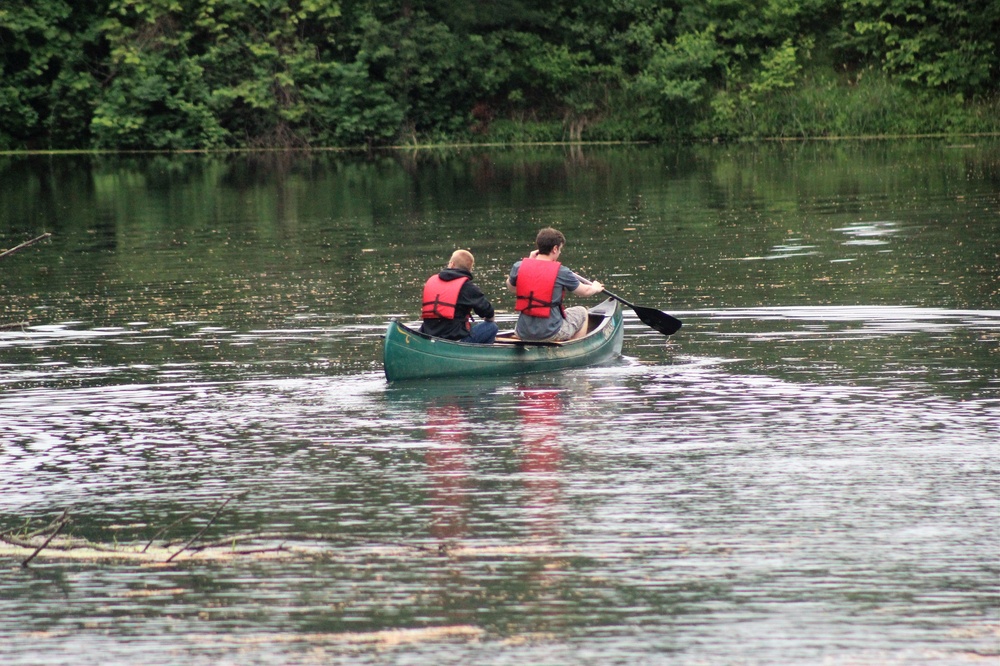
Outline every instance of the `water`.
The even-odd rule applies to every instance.
[[[1000,154],[996,142],[977,140],[972,146],[917,142],[742,147],[545,149],[352,159],[345,157],[1,158],[0,247],[51,231],[53,239],[0,261],[4,330],[0,331],[0,530],[44,523],[69,510],[71,535],[111,548],[157,543],[147,558],[46,551],[22,569],[27,550],[0,550],[0,655],[9,663],[544,663],[945,664],[996,660],[1000,652],[998,446],[1000,403],[998,280]],[[386,385],[380,367],[380,336],[390,316],[414,317],[421,283],[459,245],[476,253],[478,282],[497,300],[501,325],[514,321],[501,284],[508,268],[546,223],[569,236],[564,262],[638,304],[665,309],[686,323],[669,341],[627,312],[624,358],[606,366],[508,379]],[[171,556],[190,540],[216,547]]]

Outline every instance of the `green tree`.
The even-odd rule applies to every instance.
[[[95,145],[102,148],[131,149],[183,149],[211,147],[223,144],[225,135],[210,107],[210,90],[204,78],[205,71],[190,51],[193,40],[191,13],[186,14],[178,0],[113,0],[109,7],[109,15],[100,28],[109,45],[109,76],[91,122]]]
[[[653,52],[645,69],[636,77],[633,90],[655,118],[654,123],[666,128],[671,128],[675,135],[688,135],[697,117],[704,113],[710,101],[713,87],[721,81],[727,66],[727,56],[717,43],[715,28],[711,26],[700,32],[682,34],[673,41],[660,44]]]
[[[1000,81],[1000,5],[994,0],[935,0],[929,3],[922,0],[844,0],[846,30],[845,46],[865,56],[879,59],[888,72],[923,87],[962,93],[969,96],[994,94]]]
[[[992,0],[476,0],[43,0],[0,2],[0,147],[73,147],[191,149],[236,146],[382,145],[394,142],[456,141],[479,136],[510,139],[659,139],[831,133],[839,131],[989,131],[1000,99],[1000,5]]]
[[[324,105],[325,100],[316,96],[315,91],[336,78],[338,67],[331,56],[332,40],[342,32],[340,3],[333,0],[200,0],[196,19],[198,43],[205,45],[198,50],[198,59],[206,71],[206,81],[211,89],[211,107],[228,133],[241,145],[308,145],[324,113],[315,114],[311,104]]]
[[[328,0],[113,0],[103,30],[110,47],[111,78],[93,120],[96,144],[103,146],[174,148],[200,148],[224,145],[306,145],[313,139],[314,124],[329,116],[321,109],[315,114],[309,103],[323,103],[317,92],[337,79],[337,63],[322,58],[328,48],[329,35],[337,32],[340,15],[339,3]]]
[[[107,4],[102,0],[40,0],[36,2],[6,3],[0,6],[0,147],[26,147],[79,146],[88,144],[90,113],[98,97],[102,65],[106,54],[97,27]]]

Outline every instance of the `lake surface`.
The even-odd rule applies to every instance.
[[[176,558],[92,557],[48,548],[23,568],[26,551],[0,550],[0,655],[5,663],[700,664],[950,664],[1000,661],[1000,140],[959,140],[681,147],[565,147],[398,153],[360,158],[336,153],[217,156],[0,156],[0,250],[50,231],[52,237],[0,261],[0,533],[43,526],[67,511],[72,522],[63,532],[114,549],[154,543]],[[623,357],[605,366],[505,379],[386,384],[381,369],[381,336],[390,318],[416,319],[422,282],[459,246],[475,253],[477,281],[494,300],[502,328],[515,321],[504,277],[547,224],[567,234],[563,262],[637,304],[663,309],[685,322],[668,340],[627,311]]]

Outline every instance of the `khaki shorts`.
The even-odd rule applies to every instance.
[[[588,315],[588,311],[586,307],[580,306],[573,306],[565,310],[564,319],[558,332],[546,341],[565,341],[571,339],[575,333],[583,327],[587,325]]]

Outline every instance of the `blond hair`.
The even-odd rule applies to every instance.
[[[471,252],[460,248],[452,253],[448,266],[452,268],[457,268],[466,270],[471,272],[474,266],[474,258]]]

